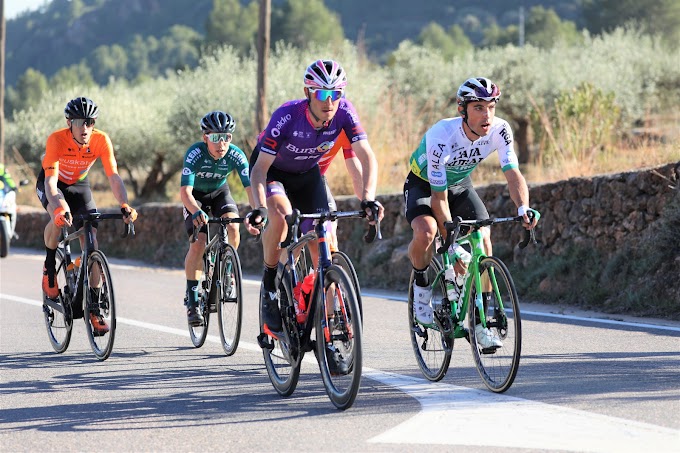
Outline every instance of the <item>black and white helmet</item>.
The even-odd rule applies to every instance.
[[[96,119],[98,116],[98,107],[91,99],[84,97],[80,97],[72,99],[68,102],[64,110],[65,117],[68,119]]]
[[[458,104],[464,107],[470,102],[479,101],[493,101],[498,102],[500,98],[501,94],[499,87],[490,80],[483,77],[479,77],[475,78],[470,78],[463,83],[459,88],[456,95]]]
[[[218,110],[207,113],[201,120],[200,125],[203,133],[232,133],[235,128],[235,121],[230,114]]]

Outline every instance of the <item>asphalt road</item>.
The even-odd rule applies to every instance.
[[[646,319],[612,319],[593,313],[576,313],[534,304],[523,304],[523,355],[517,379],[509,391],[499,396],[486,390],[474,367],[468,343],[458,340],[447,376],[437,384],[423,379],[413,357],[408,332],[404,295],[364,291],[364,377],[355,405],[345,412],[336,410],[326,395],[314,360],[305,362],[299,386],[290,398],[279,397],[270,384],[256,340],[258,283],[253,279],[246,281],[243,331],[238,351],[231,358],[223,355],[216,323],[212,325],[206,345],[196,350],[189,340],[182,302],[184,287],[183,270],[145,267],[112,259],[118,316],[115,346],[110,359],[99,363],[90,350],[83,323],[77,320],[69,350],[57,355],[48,342],[41,309],[40,279],[43,256],[27,250],[14,250],[0,265],[0,451],[339,451],[412,451],[423,448],[433,451],[568,451],[601,452],[680,451],[680,324]]]

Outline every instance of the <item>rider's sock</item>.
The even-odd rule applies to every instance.
[[[420,287],[426,287],[430,284],[429,283],[427,272],[427,266],[425,269],[419,270],[414,267],[413,269],[414,273],[415,284],[419,286]]]
[[[187,280],[187,296],[188,298],[187,303],[190,305],[196,305],[198,301],[198,280]]]
[[[275,282],[277,270],[277,267],[270,267],[265,264],[264,267],[263,282],[263,286],[266,291],[271,292],[276,292]]]
[[[46,254],[46,258],[44,263],[45,267],[48,271],[54,272],[56,268],[56,249],[51,249],[47,247],[45,247]]]

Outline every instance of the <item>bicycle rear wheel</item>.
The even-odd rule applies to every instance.
[[[317,287],[314,292],[316,343],[316,351],[322,378],[329,398],[338,409],[344,410],[352,406],[358,393],[362,371],[362,330],[361,317],[353,283],[345,271],[339,265],[331,265],[324,273],[324,285],[323,292]],[[326,313],[333,313],[330,317]]]
[[[116,325],[116,316],[114,292],[108,262],[102,251],[94,250],[89,255],[87,260],[88,284],[83,295],[86,299],[84,317],[87,332],[91,347],[96,357],[100,360],[106,360],[111,354],[114,342]]]
[[[359,312],[361,316],[363,327],[363,307],[361,294],[361,290],[357,273],[348,255],[344,252],[340,251],[332,252],[332,263],[338,265],[343,268],[349,277],[354,287],[358,304]]]
[[[198,308],[203,318],[203,322],[201,325],[195,326],[188,324],[190,338],[194,347],[199,348],[203,346],[207,337],[210,318],[210,299],[217,290],[215,286],[215,277],[213,277],[213,281],[211,284],[211,288],[206,288],[206,277],[210,264],[206,261],[211,259],[204,254],[204,266],[202,275],[198,282]]]
[[[240,338],[242,319],[242,278],[240,262],[237,252],[232,245],[228,244],[221,254],[215,291],[218,321],[222,346],[226,355],[231,356],[236,352]]]
[[[521,320],[518,297],[513,280],[505,264],[498,258],[491,256],[483,259],[480,263],[480,273],[483,277],[488,276],[493,288],[491,297],[485,310],[487,327],[502,340],[503,345],[498,348],[483,349],[477,343],[474,325],[476,289],[473,284],[467,318],[470,324],[470,344],[477,369],[484,383],[489,390],[498,393],[505,392],[512,385],[519,367],[521,351]]]
[[[49,340],[54,350],[58,353],[64,352],[69,347],[72,331],[73,321],[70,301],[67,297],[69,290],[67,280],[67,273],[66,264],[64,260],[64,253],[62,249],[58,247],[56,255],[56,277],[60,293],[58,301],[54,302],[50,301],[50,305],[43,303],[43,312]],[[43,301],[46,297],[43,293]]]
[[[265,336],[266,340],[272,347],[266,347],[262,348],[265,365],[271,382],[276,391],[282,396],[291,396],[298,384],[303,353],[298,342],[292,343],[292,339],[298,338],[292,330],[298,327],[290,315],[290,310],[293,306],[293,293],[288,275],[290,271],[287,265],[283,270],[281,281],[278,286],[279,304],[283,318],[282,322],[284,331],[284,338],[279,339],[271,336]],[[262,326],[262,315],[260,306],[260,316],[259,321]],[[260,294],[260,301],[263,295]]]
[[[415,317],[413,294],[414,275],[412,271],[409,285],[408,304],[408,313],[409,329],[412,347],[419,367],[423,375],[430,381],[439,381],[445,376],[449,368],[454,341],[452,336],[449,336],[442,332],[440,324],[436,323],[432,326],[426,326],[418,323]],[[450,321],[443,318],[450,315],[450,310],[441,308],[440,304],[434,302],[440,302],[446,298],[446,289],[444,281],[440,279],[437,285],[432,288],[432,300],[435,307],[440,309],[435,309],[435,317],[450,324]],[[434,256],[427,269],[428,280],[431,284],[442,270],[442,266]]]

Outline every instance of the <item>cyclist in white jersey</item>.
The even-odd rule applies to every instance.
[[[530,211],[528,186],[518,167],[518,160],[513,147],[513,134],[508,122],[495,116],[495,109],[501,94],[499,87],[485,77],[467,79],[457,91],[458,110],[461,117],[442,119],[429,129],[410,159],[410,172],[404,184],[406,216],[413,230],[413,238],[409,245],[409,255],[414,271],[414,307],[416,319],[423,324],[433,323],[433,309],[431,305],[431,292],[426,271],[434,253],[434,241],[438,228],[443,237],[445,233],[444,223],[452,221],[452,217],[459,216],[464,220],[487,219],[489,215],[482,201],[474,189],[469,175],[482,161],[496,150],[499,157],[501,168],[507,180],[510,196],[518,208],[518,215],[524,215],[524,227],[528,229],[534,228],[538,220],[538,214],[531,222],[526,214]],[[503,342],[477,321],[477,337],[482,347],[501,347]],[[492,254],[489,228],[483,228],[483,234],[486,254]],[[455,265],[455,273],[464,273],[466,265],[458,259]],[[486,300],[490,295],[484,294]]]

